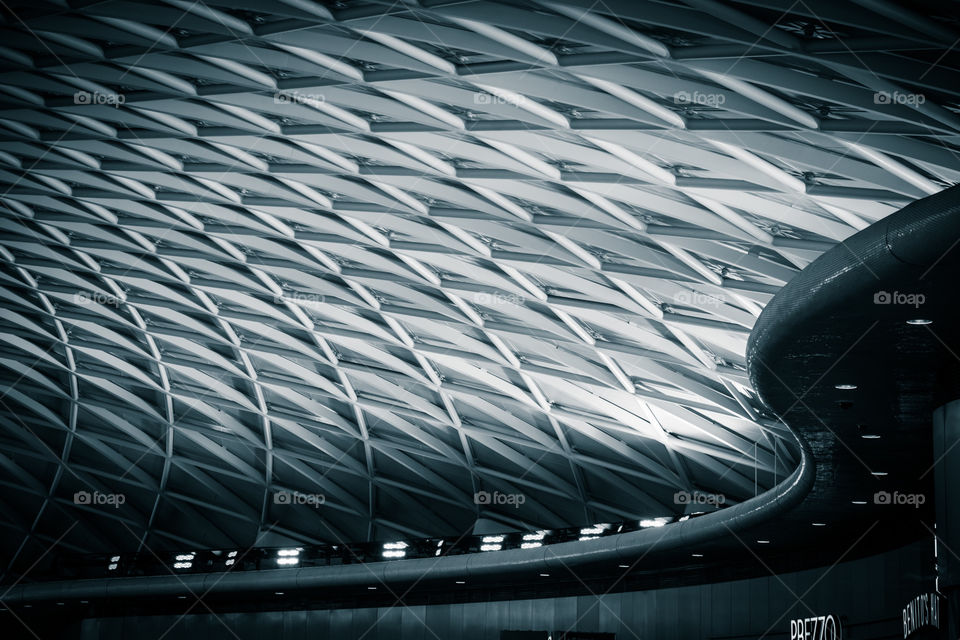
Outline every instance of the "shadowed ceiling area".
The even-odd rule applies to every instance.
[[[455,536],[476,530],[529,530],[674,516],[693,509],[683,495],[720,495],[726,507],[755,496],[789,475],[800,461],[794,436],[758,399],[745,372],[746,340],[765,303],[803,267],[848,236],[908,204],[960,180],[956,63],[948,49],[960,34],[955,17],[868,1],[856,10],[835,2],[505,2],[111,1],[7,3],[0,13],[0,527],[4,566],[22,569],[54,542],[75,553]]]

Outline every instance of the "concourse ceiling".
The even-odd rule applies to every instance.
[[[758,402],[744,371],[747,336],[767,300],[825,250],[908,203],[960,181],[957,55],[949,52],[960,33],[955,13],[922,3],[809,1],[373,2],[297,0],[34,2],[4,4],[0,16],[0,529],[4,566],[34,558],[55,543],[72,552],[99,552],[455,536],[475,529],[541,529],[677,515],[691,509],[676,492],[718,494],[728,506],[752,497],[787,476],[799,460],[794,436]]]

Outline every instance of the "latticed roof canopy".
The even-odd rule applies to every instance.
[[[0,42],[0,296],[1,523],[10,553],[41,551],[67,531],[60,544],[76,551],[255,544],[269,535],[308,542],[457,534],[484,517],[501,527],[544,528],[683,513],[677,491],[722,493],[729,505],[770,487],[796,464],[790,432],[762,411],[744,372],[744,349],[753,322],[773,293],[821,252],[906,203],[957,181],[957,73],[944,52],[957,37],[955,18],[921,17],[885,3],[789,2],[472,2],[108,1],[81,6],[35,1],[5,11]],[[123,494],[123,504],[77,504],[75,493]],[[278,503],[283,491],[324,495],[323,505]],[[523,494],[522,503],[476,504],[475,493]]]

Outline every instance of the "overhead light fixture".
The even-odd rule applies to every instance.
[[[867,503],[866,501],[860,500],[854,500],[853,499],[852,504],[857,505],[866,505]]]
[[[692,557],[698,558],[702,558],[703,556],[703,554],[699,553],[691,553]]]
[[[456,581],[456,584],[462,585],[465,584],[465,581],[461,580],[457,580],[459,581]]]
[[[864,439],[880,439],[881,437],[880,435],[876,434],[863,434],[861,437]]]
[[[910,319],[905,322],[909,325],[920,326],[931,325],[933,321],[929,319],[916,318],[918,319]]]
[[[640,526],[645,528],[654,527],[660,527],[664,526],[670,522],[670,518],[666,517],[659,517],[655,518],[649,519],[644,519],[639,521]]]
[[[192,567],[192,562],[175,562],[174,565],[173,565],[175,569],[187,569]]]
[[[408,546],[407,542],[392,542],[384,543],[382,553],[383,558],[402,558],[406,556],[406,549]]]
[[[537,548],[542,546],[542,540],[544,539],[547,532],[545,530],[541,530],[534,533],[529,533],[522,536],[522,540],[520,547],[522,549],[528,549]]]
[[[618,568],[630,568],[630,565],[625,564],[622,564],[618,565]]]
[[[550,574],[548,573],[539,573],[540,577],[550,577]]]
[[[857,385],[853,384],[836,384],[834,389],[841,390],[853,390],[857,389]]]
[[[279,557],[286,557],[299,556],[301,549],[299,548],[294,548],[292,549],[282,549],[278,550],[277,555]]]
[[[605,530],[609,528],[609,524],[603,523],[601,524],[597,524],[590,527],[585,527],[580,529],[580,535],[579,540],[582,541],[595,539],[601,535]]]
[[[771,542],[768,540],[762,539],[758,539],[757,542],[759,544],[768,544]]]
[[[871,475],[879,477],[887,476],[889,472],[883,472],[877,471],[875,472],[871,472]]]
[[[280,566],[290,566],[299,564],[299,557],[282,557],[276,559],[276,563]]]
[[[812,523],[812,526],[818,527],[822,527],[826,526],[826,523],[817,522],[813,522],[815,523]]]
[[[482,551],[498,551],[502,549],[502,543],[505,537],[504,535],[491,535],[482,537],[482,543],[480,549]]]

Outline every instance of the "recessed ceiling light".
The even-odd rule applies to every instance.
[[[880,477],[889,475],[888,474],[888,472],[883,472],[878,471],[874,472],[871,472],[871,475]]]
[[[281,596],[284,595],[284,592],[278,592],[280,591],[276,592],[275,591],[275,595]]]
[[[841,390],[853,390],[857,389],[857,385],[853,384],[836,384],[834,389]]]
[[[548,573],[539,573],[540,577],[548,577],[551,575]]]
[[[812,523],[812,526],[818,527],[822,527],[826,526],[826,523],[817,522],[813,522],[815,523]]]
[[[629,568],[629,565],[625,564],[621,564],[617,566],[620,568]]]
[[[456,584],[462,585],[465,584],[465,581],[459,580],[455,582],[457,583]]]
[[[756,541],[759,544],[768,544],[771,542],[768,540],[760,539]]]
[[[853,499],[852,504],[859,505],[866,505],[867,503],[866,501],[860,500],[854,500]]]
[[[692,557],[701,558],[703,557],[703,554],[698,553],[694,553],[693,552]]]
[[[186,599],[187,596],[178,596],[178,599]]]
[[[909,325],[922,326],[932,324],[933,321],[929,319],[918,318],[916,319],[910,319],[905,322]]]
[[[378,588],[374,586],[368,586],[367,589],[370,590],[375,590]]]
[[[861,437],[864,439],[880,439],[881,437],[880,435],[876,434],[863,434]]]

